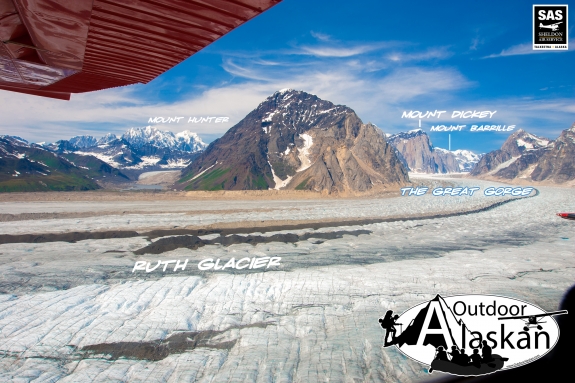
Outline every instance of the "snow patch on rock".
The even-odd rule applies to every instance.
[[[287,186],[293,177],[289,176],[285,179],[287,180],[282,180],[276,175],[274,170],[273,167],[269,161],[268,162],[271,170],[275,185],[274,188],[269,188],[269,190],[279,190],[284,187]]]
[[[304,144],[302,148],[298,148],[298,158],[300,159],[301,165],[297,172],[301,172],[301,171],[305,170],[311,166],[311,162],[309,158],[310,153],[310,149],[313,144],[313,138],[308,134],[304,133],[299,136],[304,140]]]

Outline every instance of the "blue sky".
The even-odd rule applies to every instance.
[[[148,125],[148,118],[156,116],[186,116],[180,123],[157,126],[176,132],[188,129],[197,133],[208,142],[220,136],[277,89],[292,88],[313,93],[324,99],[353,108],[363,121],[375,123],[388,134],[417,128],[418,120],[401,119],[403,110],[446,110],[449,116],[453,110],[483,110],[498,111],[492,119],[467,121],[444,119],[437,121],[422,120],[422,128],[428,132],[433,123],[515,125],[532,133],[552,138],[575,122],[575,41],[571,39],[569,52],[533,52],[531,48],[532,1],[491,1],[473,2],[451,1],[416,1],[404,2],[317,0],[285,0],[278,5],[242,26],[146,85],[139,85],[72,96],[72,101],[66,102],[0,91],[0,134],[19,135],[33,142],[58,140],[81,134],[100,136],[107,132],[120,134],[131,127]],[[510,133],[487,133],[452,132],[452,149],[468,149],[483,153],[498,148]],[[186,117],[227,116],[231,121],[226,124],[189,124]],[[436,146],[447,147],[447,133],[431,132],[430,137]],[[575,33],[571,20],[569,26],[570,36]]]

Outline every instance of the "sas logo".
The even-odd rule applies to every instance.
[[[532,304],[512,298],[490,295],[464,295],[444,297],[438,295],[431,300],[412,307],[400,315],[394,315],[390,309],[379,321],[380,326],[385,330],[384,347],[395,346],[405,355],[429,367],[428,372],[438,371],[461,376],[478,376],[521,366],[541,358],[553,348],[559,339],[559,328],[553,316],[567,314],[567,310],[548,312]]]
[[[542,50],[568,50],[568,5],[533,5],[533,49]]]

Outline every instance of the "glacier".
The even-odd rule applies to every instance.
[[[574,281],[573,224],[553,214],[572,205],[575,189],[540,186],[538,196],[515,200],[485,211],[463,214],[469,210],[505,200],[499,197],[376,197],[305,200],[225,200],[185,199],[174,201],[132,201],[0,202],[3,214],[54,213],[86,213],[86,217],[5,221],[0,227],[1,234],[62,233],[73,231],[134,230],[142,235],[126,238],[40,243],[7,243],[0,245],[0,380],[79,382],[136,381],[166,382],[195,381],[297,382],[322,381],[411,382],[438,378],[438,374],[427,375],[425,366],[415,363],[394,348],[383,348],[383,332],[376,320],[389,309],[400,312],[440,294],[496,294],[522,299],[548,310],[556,309],[563,293]],[[273,242],[257,244],[210,245],[194,250],[183,247],[160,254],[137,255],[133,252],[158,240],[145,235],[152,228],[203,227],[273,221],[285,223],[371,217],[405,217],[388,222],[319,228],[275,229],[261,233],[246,228],[244,234],[305,233],[327,233],[337,230],[368,230],[371,234],[319,240],[312,238],[294,243]],[[201,259],[282,256],[280,268],[247,272],[230,269],[220,272],[202,272],[196,266]],[[175,272],[131,273],[136,260],[190,259],[186,270]],[[468,179],[420,176],[417,182],[470,184]],[[433,218],[433,213],[462,212],[456,216]],[[472,180],[477,186],[498,186],[492,182]],[[145,350],[155,344],[157,352]]]

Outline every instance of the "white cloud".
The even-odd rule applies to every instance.
[[[509,56],[522,55],[530,54],[547,53],[551,53],[568,52],[565,50],[534,50],[532,43],[526,43],[522,44],[519,44],[503,50],[497,54],[491,54],[482,58],[493,58]],[[574,49],[575,40],[569,40],[569,51],[573,51]]]
[[[245,116],[246,112],[255,107],[270,92],[256,91],[247,92],[240,85],[209,89],[197,96],[181,101],[170,103],[146,103],[138,98],[137,93],[142,85],[137,85],[124,88],[74,95],[69,102],[8,92],[0,91],[0,100],[3,109],[0,134],[17,135],[34,142],[46,141],[51,142],[81,134],[88,134],[98,137],[108,132],[120,134],[132,126],[146,126],[150,117],[168,117],[181,116],[185,117],[180,124],[165,125],[161,127],[176,132],[188,129],[199,133],[212,134],[221,134]],[[222,116],[231,118],[229,123],[186,124],[188,117],[205,117],[207,116]]]
[[[313,47],[311,57],[299,56],[294,60],[293,51],[259,57],[237,55],[224,59],[222,68],[234,78],[217,86],[205,87],[195,83],[196,92],[178,101],[148,101],[139,94],[144,89],[149,90],[153,84],[132,86],[76,95],[69,102],[1,91],[2,117],[0,121],[0,134],[19,135],[32,141],[54,141],[82,134],[88,134],[98,137],[108,132],[119,134],[133,126],[146,126],[150,117],[186,117],[178,124],[167,124],[160,127],[176,132],[187,130],[210,136],[220,135],[243,118],[262,101],[278,89],[287,88],[303,90],[335,103],[347,105],[356,111],[362,120],[372,122],[389,132],[396,132],[404,129],[410,122],[400,118],[402,110],[428,109],[455,110],[464,106],[454,106],[459,91],[476,85],[453,67],[426,67],[413,65],[420,61],[445,58],[451,54],[447,48],[432,48],[419,52],[396,51],[397,60],[393,61],[379,52],[368,54],[384,46],[398,48],[390,43],[341,47]],[[531,123],[542,116],[559,124],[567,113],[574,113],[575,106],[567,100],[548,101],[541,103],[536,100],[500,100],[480,106],[480,102],[469,103],[466,110],[480,109],[489,110],[499,109],[502,123],[516,124]],[[187,117],[224,116],[231,120],[225,124],[187,124]]]
[[[252,80],[266,81],[270,81],[272,79],[268,75],[264,74],[262,70],[254,70],[250,68],[240,65],[231,59],[226,59],[223,64],[223,67],[225,71],[235,76],[245,78]]]
[[[427,95],[430,96],[439,94],[443,95],[443,100],[450,97],[445,97],[445,93],[454,91],[471,86],[473,84],[456,70],[447,68],[443,69],[427,69],[415,67],[410,67],[397,70],[377,83],[380,90],[381,97],[389,103],[407,102],[419,96]]]
[[[516,45],[506,49],[503,49],[500,53],[496,54],[491,54],[482,58],[491,58],[508,56],[519,55],[531,54],[538,53],[545,53],[546,51],[533,50],[531,42],[530,43],[522,44]]]
[[[341,58],[355,56],[363,54],[380,49],[388,45],[384,43],[379,43],[377,44],[370,44],[350,46],[328,46],[324,45],[318,46],[301,46],[293,53],[298,54],[307,55],[325,58],[326,57],[337,57]]]
[[[550,100],[529,98],[519,99],[511,98],[509,99],[496,100],[491,103],[498,106],[498,119],[509,124],[515,124],[526,131],[553,139],[557,137],[561,131],[568,128],[575,120],[575,105],[572,99],[559,98]]]
[[[400,62],[423,61],[435,59],[444,59],[449,57],[453,54],[445,47],[439,48],[434,48],[421,52],[394,52],[390,53],[386,56],[388,60],[396,62]]]
[[[379,124],[386,116],[381,114],[389,105],[400,102],[408,102],[416,97],[461,89],[471,84],[455,69],[424,69],[415,67],[401,68],[384,75],[366,75],[365,69],[370,67],[371,63],[359,61],[352,66],[340,61],[320,68],[313,66],[290,68],[286,65],[272,66],[262,65],[256,61],[243,65],[227,60],[223,67],[229,72],[242,79],[241,83],[229,84],[211,88],[181,101],[149,103],[138,98],[138,92],[145,84],[72,96],[69,102],[0,91],[0,101],[3,105],[3,119],[0,126],[0,134],[17,134],[32,141],[53,141],[81,134],[100,136],[108,132],[121,134],[131,126],[146,126],[150,117],[182,116],[186,117],[201,116],[225,116],[230,118],[229,124],[169,124],[162,127],[176,132],[187,129],[203,134],[221,134],[243,118],[268,96],[278,89],[289,88],[303,90],[335,103],[348,105],[355,110],[361,118]]]
[[[315,38],[318,40],[323,41],[329,41],[331,40],[331,36],[328,35],[320,32],[311,31],[310,34]]]
[[[472,41],[471,47],[470,45],[469,49],[472,50],[477,50],[479,46],[479,45],[483,44],[483,40],[478,37],[474,38]]]
[[[443,102],[439,103],[426,103],[428,108],[423,107],[417,110],[447,110],[440,120],[422,120],[422,128],[427,129],[436,124],[467,124],[467,129],[474,124],[515,125],[517,129],[523,129],[534,134],[552,139],[557,138],[563,129],[567,129],[575,120],[575,105],[571,99],[554,99],[550,100],[530,98],[511,98],[505,98],[488,100],[462,101],[452,100],[448,103]],[[479,121],[470,119],[451,118],[451,111],[475,111],[496,111],[492,118]],[[402,121],[397,121],[399,127]]]

